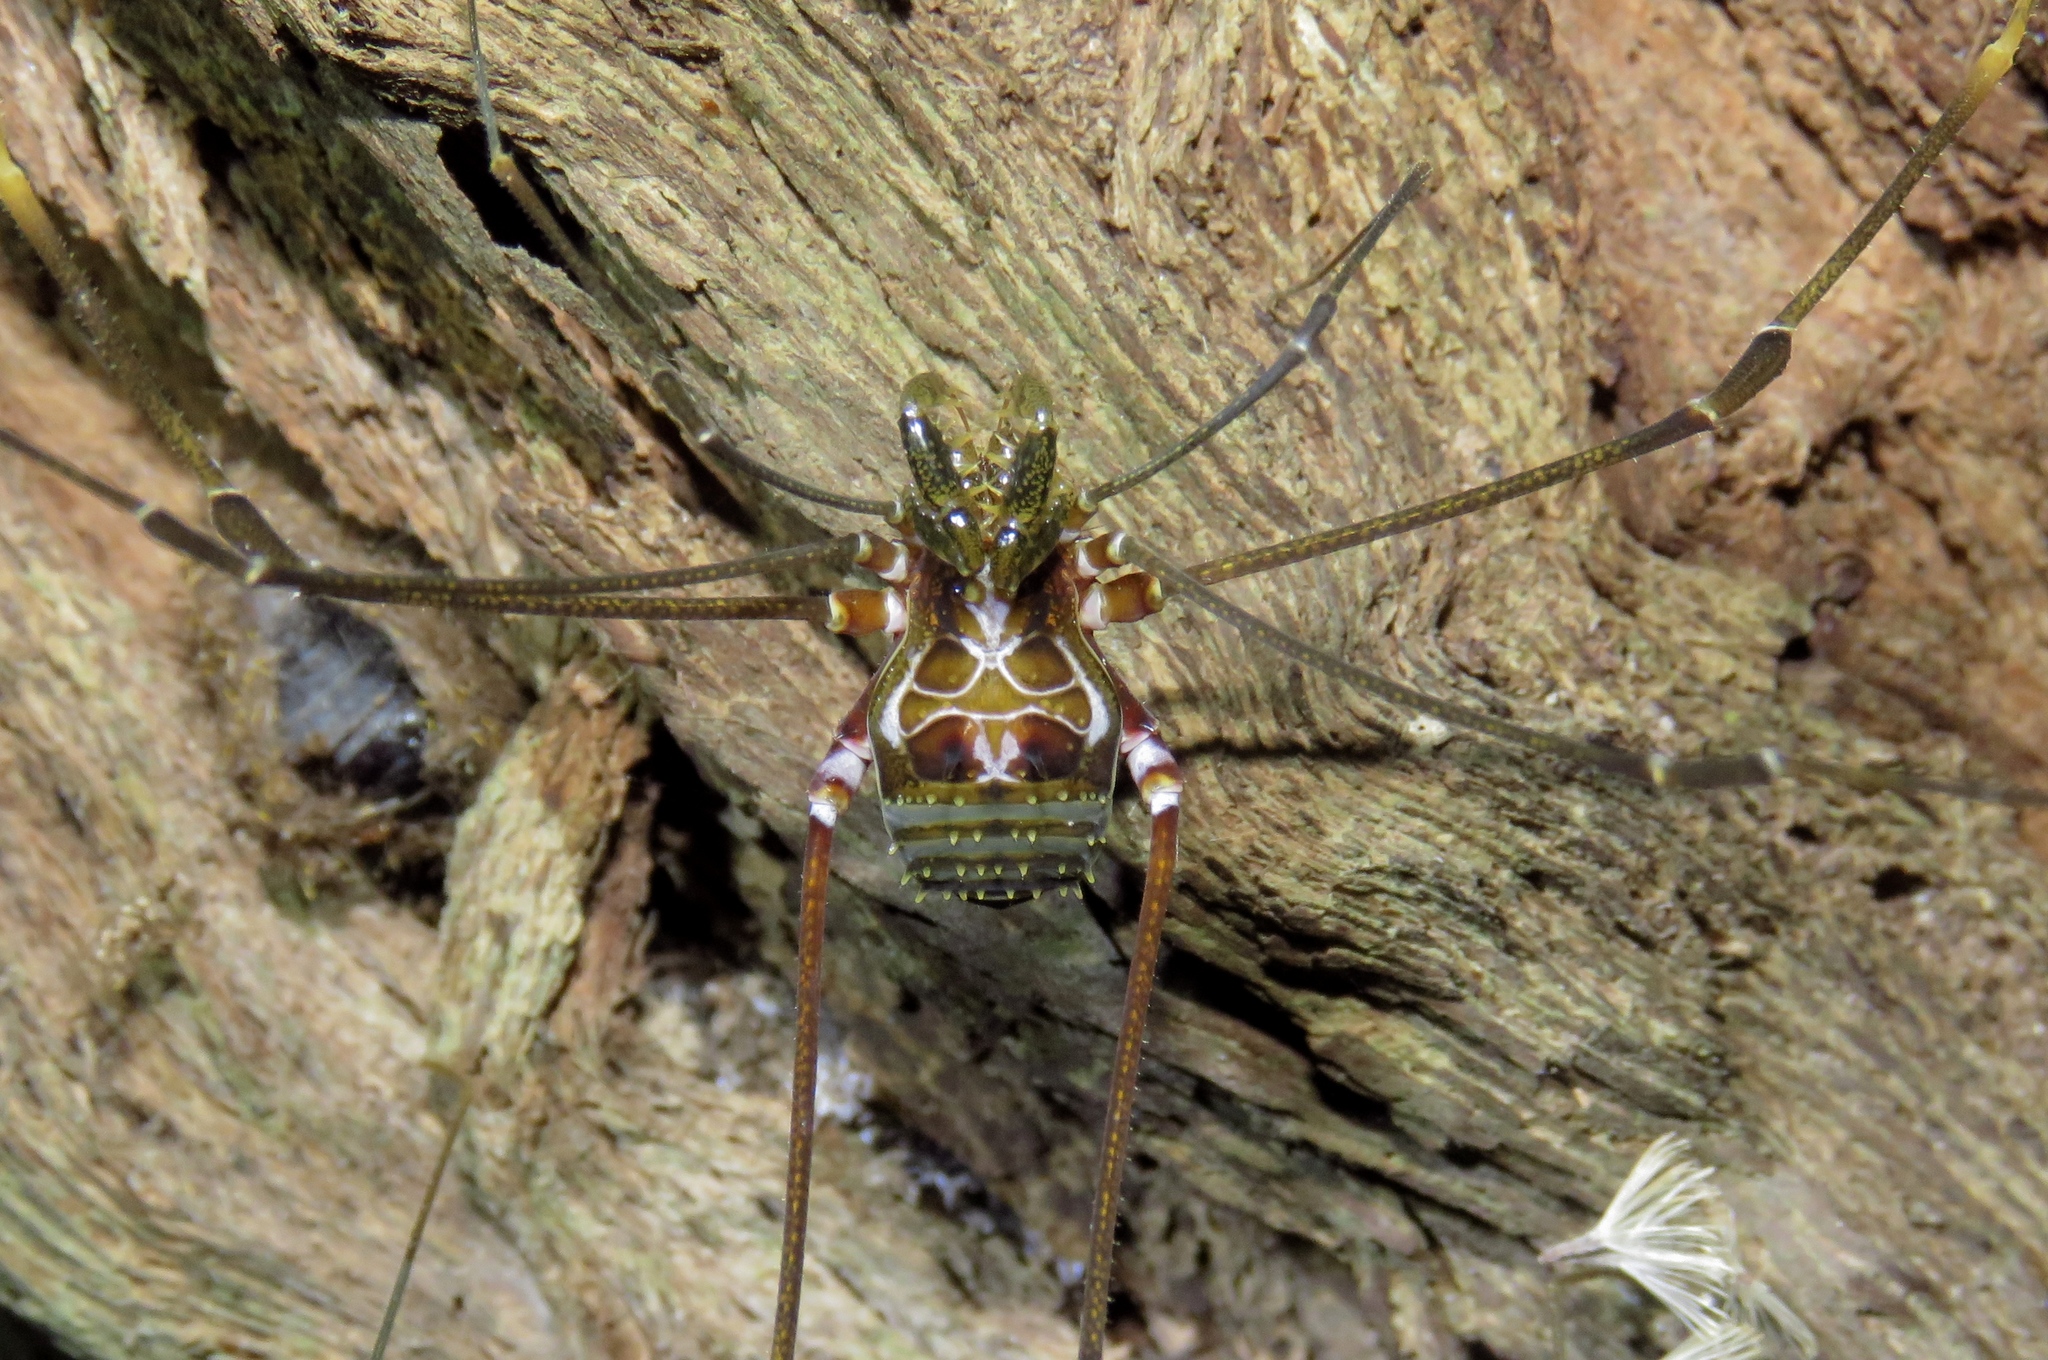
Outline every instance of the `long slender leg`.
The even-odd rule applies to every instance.
[[[113,314],[47,213],[0,137],[0,202],[65,293],[89,344],[102,364],[140,405],[158,432],[196,476],[208,497],[210,516],[221,535],[245,554],[298,565],[301,560],[232,483],[158,383],[152,382],[131,339],[115,322]]]
[[[858,535],[703,566],[578,578],[463,578],[424,574],[365,574],[327,569],[300,556],[227,475],[145,369],[131,339],[118,324],[0,139],[0,201],[68,296],[93,352],[143,409],[159,433],[192,471],[207,494],[210,520],[226,544],[214,542],[194,528],[9,431],[0,430],[0,444],[139,519],[145,531],[171,547],[255,584],[277,585],[358,601],[534,613],[604,615],[606,607],[541,608],[538,602],[550,597],[589,596],[680,587],[850,555],[862,550]],[[649,617],[697,617],[660,612]]]
[[[1447,724],[1510,744],[1580,763],[1656,788],[1708,789],[1765,785],[1786,776],[1801,776],[1841,783],[1868,792],[1931,793],[1968,800],[2019,806],[2048,806],[2048,790],[1971,780],[1946,780],[1902,772],[1841,765],[1766,748],[1741,754],[1683,759],[1634,752],[1539,731],[1412,689],[1376,671],[1352,664],[1250,613],[1207,588],[1193,573],[1134,535],[1120,534],[1115,553],[1157,577],[1164,594],[1192,604],[1231,625],[1242,636],[1383,701],[1432,716]]]
[[[1409,532],[1509,501],[1669,446],[1713,428],[1746,406],[1786,368],[1794,331],[1893,216],[1933,162],[1949,146],[2008,69],[2024,36],[2036,0],[2016,0],[2001,36],[1981,52],[1962,87],[1852,231],[1771,322],[1757,332],[1739,358],[1709,393],[1693,399],[1659,420],[1632,433],[1514,475],[1348,525],[1196,564],[1190,571],[1200,582],[1215,584]]]
[[[214,544],[219,551],[200,559],[240,576],[247,584],[288,586],[302,591],[370,602],[448,608],[498,609],[504,600],[635,592],[691,586],[799,566],[845,561],[868,565],[881,546],[869,535],[850,534],[827,540],[706,564],[646,572],[570,577],[462,577],[422,573],[363,573],[260,559]],[[137,516],[148,533],[180,551],[208,536],[190,525],[2,427],[0,445],[84,489],[115,509]]]
[[[771,1356],[776,1360],[792,1360],[795,1354],[805,1252],[815,1127],[815,1105],[825,914],[834,823],[821,820],[814,809],[809,826],[802,866],[797,989],[797,1039],[791,1090],[789,1149],[786,1173],[783,1231]]]
[[[1122,747],[1128,768],[1151,816],[1150,846],[1136,939],[1129,964],[1124,1007],[1112,1072],[1092,1208],[1092,1221],[1080,1313],[1080,1360],[1100,1360],[1103,1351],[1113,1249],[1146,1023],[1161,950],[1165,916],[1175,877],[1182,777],[1178,764],[1158,736],[1156,720],[1117,679],[1123,722]]]
[[[0,442],[87,490],[110,505],[134,516],[145,533],[168,548],[251,586],[285,588],[337,599],[502,613],[572,617],[659,620],[793,619],[829,624],[833,616],[829,596],[763,596],[716,599],[683,599],[608,593],[559,593],[546,588],[557,583],[540,579],[530,591],[519,578],[463,582],[458,578],[360,575],[326,569],[294,557],[295,566],[243,551],[1,429]],[[634,577],[586,578],[598,582],[634,581]],[[786,563],[802,555],[765,554]],[[718,572],[731,564],[715,564],[702,570]],[[474,593],[450,587],[480,586]],[[684,576],[700,569],[685,568]]]
[[[502,144],[489,89],[488,70],[482,50],[476,0],[467,0],[471,63],[480,119],[483,125],[490,171],[539,230],[581,288],[604,308],[609,320],[649,365],[647,375],[657,397],[697,452],[792,496],[852,512],[896,518],[894,502],[834,493],[767,466],[741,451],[715,423],[703,415],[672,364],[665,361],[666,346],[648,319],[652,311],[646,299],[599,269],[570,238],[557,217]]]
[[[822,989],[822,961],[831,851],[836,823],[863,781],[872,759],[867,717],[873,681],[840,725],[831,749],[818,767],[809,790],[810,819],[801,870],[798,936],[797,1037],[793,1077],[782,1247],[771,1360],[793,1360],[796,1346],[814,1146],[816,1081]]]
[[[1306,358],[1318,337],[1334,316],[1339,296],[1401,211],[1421,194],[1432,172],[1426,164],[1412,168],[1390,199],[1346,247],[1331,271],[1332,281],[1313,301],[1307,316],[1277,356],[1243,392],[1195,430],[1167,450],[1135,468],[1083,492],[1082,503],[1091,508],[1155,476],[1197,449],[1249,410]]]
[[[793,1358],[807,1218],[815,1121],[815,1091],[822,984],[822,953],[831,848],[836,821],[864,779],[872,754],[867,735],[867,714],[873,683],[839,727],[831,750],[818,767],[809,792],[811,815],[801,872],[799,932],[797,1039],[792,1089],[791,1132],[778,1308],[773,1354],[779,1360]],[[384,1360],[437,1193],[453,1154],[474,1093],[473,1077],[464,1083],[414,1222],[369,1360]]]
[[[407,1243],[369,1360],[384,1360],[409,1283],[438,1191],[454,1153],[473,1095],[473,1085],[465,1081],[459,1102],[450,1115],[447,1128],[414,1222],[409,1233]]]

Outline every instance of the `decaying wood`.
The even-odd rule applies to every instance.
[[[594,3],[484,6],[506,129],[605,257],[669,288],[703,402],[757,457],[874,496],[896,480],[890,402],[904,376],[934,366],[982,393],[1029,369],[1064,394],[1067,456],[1092,473],[1126,465],[1219,403],[1282,334],[1271,315],[1417,159],[1439,166],[1437,187],[1373,258],[1317,364],[1218,446],[1113,507],[1192,558],[1346,519],[1546,459],[1696,393],[1837,238],[1949,92],[1991,17],[1975,7],[1536,3]],[[441,775],[461,814],[435,934],[361,880],[312,875],[311,905],[276,884],[307,853],[226,697],[217,599],[125,524],[21,466],[0,464],[0,590],[0,1301],[88,1356],[360,1353],[439,1135],[426,1073],[488,1049],[473,1130],[432,1230],[399,1355],[745,1355],[766,1340],[782,1150],[774,983],[755,971],[686,983],[642,968],[617,823],[652,715],[735,805],[733,881],[758,913],[766,962],[786,954],[785,858],[809,766],[861,682],[862,659],[798,625],[577,630],[385,620],[453,746]],[[1655,1132],[1682,1128],[1721,1167],[1751,1261],[1838,1354],[2040,1355],[2048,1249],[2045,827],[2000,811],[1801,789],[1665,800],[1461,739],[1430,750],[1381,713],[1177,610],[1110,646],[1189,764],[1187,860],[1140,1108],[1119,1337],[1141,1354],[1340,1357],[1640,1354],[1649,1310],[1622,1292],[1549,1280],[1531,1247],[1576,1231]],[[718,482],[651,411],[599,318],[480,185],[458,3],[0,4],[0,128],[162,358],[163,381],[225,442],[264,503],[324,557],[486,572],[650,566],[729,555],[843,521]],[[2048,779],[2048,501],[2048,133],[2038,47],[1801,337],[1787,379],[1724,434],[1470,523],[1229,588],[1322,644],[1531,722],[1674,750],[1778,744]],[[1059,1355],[1071,1347],[1057,1263],[1075,1256],[1122,972],[1102,922],[1066,907],[931,913],[897,889],[876,820],[852,818],[832,932],[828,1004],[882,1123],[827,1130],[805,1330],[818,1355]],[[8,237],[0,421],[167,505],[196,498],[51,323],[49,290]],[[928,1166],[886,1124],[958,1158],[999,1213],[947,1213]]]

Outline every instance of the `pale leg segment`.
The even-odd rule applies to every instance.
[[[797,1030],[792,1089],[783,1235],[775,1322],[771,1350],[772,1360],[792,1360],[795,1356],[814,1145],[816,1084],[822,990],[822,957],[831,852],[837,821],[863,782],[873,758],[868,729],[869,692],[865,692],[838,728],[832,747],[818,767],[808,791],[810,819],[801,869],[798,937]]]
[[[1136,940],[1130,960],[1121,1029],[1114,1061],[1093,1203],[1091,1231],[1080,1313],[1080,1360],[1100,1360],[1104,1346],[1111,1262],[1146,1022],[1162,946],[1163,926],[1175,875],[1182,775],[1176,760],[1158,736],[1156,720],[1117,677],[1123,724],[1122,748],[1126,764],[1151,816],[1150,846]]]

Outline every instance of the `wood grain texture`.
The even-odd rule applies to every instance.
[[[890,405],[903,378],[928,367],[983,395],[1028,369],[1062,394],[1067,456],[1089,475],[1124,467],[1206,413],[1265,360],[1305,281],[1417,159],[1439,166],[1436,188],[1373,256],[1317,362],[1214,447],[1108,512],[1194,559],[1349,519],[1554,457],[1697,393],[1825,253],[1950,92],[1990,13],[1816,3],[1411,3],[741,0],[713,5],[520,2],[483,13],[505,130],[605,259],[670,292],[699,400],[758,458],[839,489],[886,497],[898,477]],[[280,907],[279,872],[307,859],[223,704],[217,613],[182,567],[66,489],[9,464],[0,480],[0,910],[0,1300],[89,1355],[359,1353],[438,1137],[422,1063],[490,1034],[483,1099],[400,1334],[415,1355],[752,1355],[767,1337],[781,1152],[771,979],[641,985],[615,843],[643,717],[655,714],[734,807],[734,882],[760,916],[764,959],[786,963],[788,862],[808,773],[867,662],[805,627],[390,626],[445,731],[455,853],[435,899],[447,944],[375,887],[313,874],[310,910]],[[1281,667],[1178,608],[1108,645],[1189,766],[1185,862],[1140,1105],[1118,1337],[1141,1354],[1348,1357],[1629,1356],[1660,1334],[1639,1299],[1545,1277],[1532,1246],[1577,1232],[1652,1135],[1681,1128],[1722,1168],[1751,1261],[1838,1354],[2044,1355],[2044,826],[2001,811],[1797,789],[1666,799],[1468,741],[1411,744],[1402,717]],[[459,5],[0,1],[0,128],[262,502],[324,558],[484,571],[651,568],[855,525],[718,481],[652,411],[604,319],[479,188]],[[1681,753],[1762,743],[2040,781],[2046,768],[2048,124],[2039,46],[1806,328],[1787,377],[1723,433],[1473,521],[1228,587],[1232,597],[1351,657],[1526,722]],[[1010,1233],[914,1201],[923,1162],[828,1128],[805,1331],[819,1355],[1057,1355],[1072,1345],[1056,1263],[1077,1254],[1133,892],[1098,919],[1052,906],[936,914],[905,899],[871,809],[848,818],[826,994],[841,1040],[886,1116],[969,1167]],[[0,420],[171,506],[196,500],[51,323],[48,291],[8,237]],[[1122,808],[1117,854],[1141,859],[1141,819]]]

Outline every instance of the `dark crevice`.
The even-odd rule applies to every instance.
[[[269,31],[273,47],[273,59],[308,83],[315,82],[321,73],[321,59],[311,47],[301,40],[289,24],[279,24]]]
[[[394,903],[406,905],[423,916],[437,919],[446,879],[445,840],[438,827],[450,824],[457,811],[452,804],[440,795],[434,795],[407,807],[404,820],[408,827],[418,827],[418,834],[366,847],[358,853],[358,860],[384,896]]]
[[[1589,381],[1589,411],[1596,420],[1610,423],[1615,420],[1618,409],[1619,383],[1603,381],[1596,378]]]
[[[688,69],[715,66],[722,57],[721,49],[688,23],[697,15],[680,16],[666,0],[632,0],[629,8],[631,15],[629,41],[648,53]]]
[[[210,119],[200,118],[193,123],[191,131],[197,159],[211,182],[224,186],[229,184],[232,174],[245,160],[243,152],[226,129]]]
[[[1893,865],[1881,871],[1872,881],[1870,887],[1873,898],[1881,902],[1890,901],[1909,896],[1929,886],[1930,880],[1926,877],[1898,865]]]
[[[1878,437],[1875,423],[1867,419],[1857,419],[1845,424],[1830,441],[1811,447],[1798,481],[1769,487],[1768,494],[1773,500],[1788,509],[1797,509],[1826,475],[1829,469],[1849,456],[1859,457],[1874,474],[1882,475],[1875,452]]]
[[[519,249],[561,270],[567,267],[539,226],[534,223],[514,197],[491,173],[486,135],[481,122],[443,129],[437,148],[438,157],[459,190],[469,199],[491,239],[502,247]],[[571,217],[557,211],[556,216],[574,246],[581,248],[580,229]],[[520,168],[528,171],[527,180],[546,201],[547,190],[524,162]]]
[[[1142,1306],[1127,1288],[1114,1288],[1108,1301],[1105,1323],[1105,1331],[1111,1343],[1121,1349],[1134,1350],[1149,1340],[1149,1329]],[[1120,1246],[1127,1233],[1120,1221],[1118,1235]]]
[[[998,1053],[1011,1050],[1025,1031],[1025,1024],[1017,1018],[1010,1018],[999,1024],[979,1027],[970,1037],[965,1049],[968,1066],[978,1068],[987,1065]]]
[[[1277,987],[1320,997],[1369,1000],[1384,1009],[1400,1008],[1431,1000],[1452,1001],[1463,1000],[1463,993],[1392,964],[1383,964],[1353,951],[1330,949],[1327,943],[1308,938],[1315,951],[1311,958],[1266,961],[1264,975]],[[1479,926],[1498,939],[1498,922],[1480,917]]]
[[[1812,827],[1802,824],[1794,824],[1786,829],[1785,834],[1787,838],[1799,843],[1811,845],[1821,843],[1822,838]]]
[[[1382,1131],[1393,1131],[1392,1106],[1388,1101],[1359,1092],[1319,1071],[1314,1075],[1313,1082],[1319,1099],[1331,1111],[1361,1126]]]
[[[1081,905],[1117,954],[1120,968],[1129,962],[1121,930],[1134,932],[1138,913],[1136,896],[1126,892],[1125,878],[1128,871],[1106,854],[1096,861],[1097,882],[1083,885],[1079,893]],[[1169,942],[1162,946],[1161,978],[1172,968],[1175,951]],[[1116,791],[1118,797],[1124,797],[1127,791],[1120,786]]]
[[[1485,1154],[1479,1149],[1459,1143],[1451,1142],[1444,1147],[1442,1155],[1453,1166],[1463,1169],[1468,1169],[1482,1164],[1485,1160]]]
[[[2030,223],[2007,220],[1972,222],[1969,236],[1956,240],[1947,239],[1940,231],[1914,226],[1901,218],[1900,225],[1924,256],[1952,273],[1989,260],[2014,257],[2030,249],[2038,249],[2048,235]],[[2005,87],[2025,91],[2026,83]],[[2048,105],[2048,97],[2039,101]]]
[[[468,198],[494,244],[518,250],[567,273],[567,264],[543,230],[491,171],[488,142],[480,121],[443,129],[437,148],[438,157],[457,188]],[[649,401],[638,385],[629,381],[612,385],[611,392],[670,453],[679,472],[670,489],[685,506],[708,513],[754,540],[766,537],[795,541],[808,526],[767,525],[697,456],[668,412]],[[594,258],[591,232],[552,193],[547,182],[518,148],[505,144],[571,246],[599,269],[608,281],[592,299],[603,314],[620,307],[634,323],[648,321],[641,309],[652,298],[669,298],[670,291],[629,257],[620,257],[615,266]],[[738,391],[726,365],[705,363],[703,353],[687,346],[681,353],[622,355],[629,367],[668,362],[679,374],[695,367]],[[649,342],[666,347],[675,337]],[[629,336],[638,328],[634,324],[623,327]],[[649,333],[664,331],[654,324]]]
[[[1781,662],[1796,663],[1812,660],[1813,652],[1810,637],[1806,635],[1798,635],[1788,640],[1781,650],[1779,658]]]
[[[1292,1014],[1260,993],[1243,979],[1182,949],[1168,954],[1160,968],[1158,985],[1161,990],[1235,1019],[1279,1042],[1290,1050],[1313,1059],[1305,1031]]]
[[[46,1331],[25,1319],[0,1307],[0,1356],[8,1360],[64,1360],[65,1353]]]
[[[1363,1126],[1385,1130],[1392,1128],[1390,1103],[1354,1090],[1324,1072],[1310,1046],[1306,1034],[1294,1016],[1239,977],[1182,949],[1169,955],[1161,966],[1158,986],[1166,992],[1239,1021],[1316,1064],[1312,1079],[1320,1101],[1335,1113]]]
[[[5,252],[13,285],[34,317],[46,324],[58,324],[64,312],[65,295],[54,278],[46,271],[10,216],[0,212],[0,252]]]
[[[1874,421],[1865,418],[1848,421],[1831,441],[1814,451],[1805,480],[1810,483],[1832,466],[1850,455],[1860,457],[1874,475],[1882,476],[1883,470],[1877,454],[1878,432]]]
[[[759,924],[740,894],[733,872],[735,839],[723,820],[729,801],[705,781],[696,766],[663,725],[656,724],[651,734],[650,751],[633,774],[637,782],[660,789],[651,831],[653,863],[647,910],[656,925],[649,946],[650,963],[664,973],[696,981],[760,966]]]

